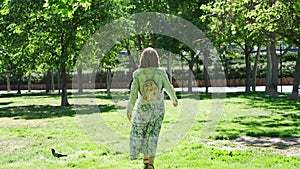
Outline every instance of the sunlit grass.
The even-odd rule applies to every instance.
[[[244,135],[257,137],[261,136],[278,137],[300,137],[300,115],[299,111],[300,107],[300,102],[289,101],[287,95],[281,95],[277,98],[268,97],[262,93],[254,93],[246,95],[239,94],[233,94],[226,98],[226,107],[224,112],[223,117],[218,126],[218,127],[212,137],[222,139],[231,139],[239,137]]]
[[[92,128],[97,128],[97,122],[100,122],[99,117],[116,132],[124,137],[128,136],[130,129],[130,123],[126,118],[126,94],[117,102],[112,98],[106,97],[104,93],[95,93],[96,98],[90,103],[90,99],[84,96],[69,100],[72,105],[79,103],[77,102],[94,104],[101,110],[88,114],[83,114],[89,109],[89,105],[82,106],[60,107],[60,97],[54,94],[50,95],[39,94],[10,97],[0,97],[0,168],[63,168],[135,168],[144,168],[141,160],[129,161],[129,154],[125,152],[114,152],[108,147],[100,146],[96,143],[88,129],[82,123],[82,119],[88,120]],[[164,135],[173,130],[182,110],[183,107],[185,112],[197,112],[197,117],[183,139],[177,145],[169,145],[171,150],[162,152],[157,156],[155,164],[157,168],[230,168],[299,168],[299,156],[289,157],[283,156],[278,153],[273,153],[273,149],[262,149],[255,147],[249,147],[245,149],[235,148],[236,143],[222,140],[237,138],[243,136],[250,136],[259,137],[263,136],[276,137],[299,137],[299,110],[300,106],[299,102],[289,102],[286,95],[282,95],[278,98],[270,98],[261,93],[241,94],[227,94],[225,106],[220,123],[211,135],[210,139],[220,139],[209,145],[213,140],[201,140],[200,135],[205,123],[208,114],[213,111],[214,101],[208,96],[201,94],[201,100],[185,100],[184,104],[191,103],[191,105],[183,106],[181,99],[178,108],[173,108],[170,101],[166,101],[166,112],[161,134]],[[59,159],[53,157],[50,151],[54,147],[57,151],[68,154],[68,157]],[[233,147],[230,149],[222,149],[222,147]],[[195,101],[200,105],[194,105]],[[128,145],[124,145],[124,149],[126,149]],[[184,131],[177,131],[179,134]]]

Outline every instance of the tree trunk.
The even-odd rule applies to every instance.
[[[267,65],[266,80],[266,88],[265,92],[269,94],[270,92],[271,81],[272,71],[272,62],[270,48],[270,44],[271,43],[267,42]]]
[[[66,67],[65,63],[61,63],[61,75],[62,89],[61,102],[61,106],[67,106],[69,105],[67,95],[67,78]]]
[[[290,100],[295,100],[295,101],[299,100],[299,88],[300,72],[300,43],[298,46],[298,56],[296,62],[295,70],[294,74],[293,87],[292,93],[290,97]]]
[[[137,66],[133,57],[132,56],[130,48],[129,44],[128,46],[127,44],[126,49],[129,59],[131,67],[130,68],[131,75],[137,68]]]
[[[189,69],[188,84],[188,92],[192,92],[192,82],[193,78],[192,80],[193,75],[193,71],[196,59],[198,56],[198,54],[194,53],[196,52],[191,51],[191,59],[188,61],[189,65]]]
[[[167,68],[169,75],[169,80],[172,85],[172,58],[171,53],[169,53],[168,58],[167,66],[168,64]]]
[[[6,73],[7,87],[7,91],[8,93],[11,92],[10,78],[10,73],[8,69]]]
[[[209,80],[208,69],[209,63],[208,59],[209,55],[209,49],[205,49],[204,54],[203,64],[204,68],[204,76],[205,88],[205,92],[207,96],[208,94],[209,84]]]
[[[54,80],[54,69],[51,69],[51,89],[53,93],[55,91]]]
[[[110,97],[111,95],[111,68],[108,68],[107,71],[107,96]]]
[[[142,50],[142,39],[144,38],[140,37],[143,35],[137,35],[137,46],[140,51]]]
[[[192,70],[190,69],[193,69],[193,66],[190,65],[189,67],[190,67],[188,79],[188,92],[191,93],[192,91]]]
[[[61,91],[61,85],[60,78],[61,80],[60,71],[58,71],[57,74],[58,80],[57,78],[58,82],[58,93],[62,92]]]
[[[269,89],[269,94],[270,96],[274,96],[277,97],[278,95],[278,89],[277,91],[278,85],[278,58],[276,54],[276,41],[275,37],[272,38],[273,42],[271,44],[270,49],[272,64],[272,69],[271,69],[272,71],[270,84]]]
[[[79,93],[83,92],[83,88],[82,75],[82,68],[80,67],[81,68],[77,68],[78,78],[78,91]]]
[[[204,67],[204,76],[205,80],[204,78],[205,88],[205,94],[208,95],[209,83],[209,77],[208,72],[206,67]]]
[[[251,68],[250,53],[251,51],[249,50],[251,50],[248,44],[245,44],[245,55],[246,71],[246,87],[245,91],[248,92],[250,92],[251,80]]]
[[[29,74],[28,85],[28,92],[31,92],[31,85],[32,87],[31,78],[31,74]]]
[[[51,88],[51,70],[50,67],[47,71],[46,80],[46,93],[50,92]]]
[[[254,65],[253,69],[252,82],[252,91],[256,91],[256,85],[257,73],[258,61],[260,56],[261,44],[258,44],[258,46],[256,56]]]
[[[21,78],[18,74],[17,77],[18,75],[17,80],[17,94],[21,94]]]

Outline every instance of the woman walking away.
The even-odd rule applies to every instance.
[[[133,74],[133,81],[131,87],[130,94],[130,98],[127,109],[127,116],[130,121],[132,118],[132,111],[135,105],[137,99],[138,99],[137,108],[134,114],[133,119],[132,126],[130,134],[130,159],[133,160],[139,157],[140,153],[144,155],[143,161],[146,168],[150,169],[154,169],[154,159],[156,152],[159,134],[161,129],[161,125],[164,118],[165,109],[164,104],[164,95],[163,88],[166,90],[172,101],[175,108],[178,104],[178,103],[173,86],[171,84],[168,79],[167,75],[165,71],[159,68],[159,57],[157,51],[154,49],[149,47],[144,50],[141,55],[140,59],[139,68]]]

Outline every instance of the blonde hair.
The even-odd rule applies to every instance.
[[[140,60],[139,67],[141,68],[154,67],[158,67],[160,66],[159,57],[158,53],[157,52],[154,48],[149,47],[145,49],[144,50],[141,55]]]

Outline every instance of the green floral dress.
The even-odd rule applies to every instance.
[[[155,156],[158,140],[159,134],[161,129],[161,125],[164,118],[165,109],[164,104],[164,93],[161,89],[161,98],[158,102],[152,103],[148,103],[144,101],[139,92],[145,81],[148,80],[147,77],[153,77],[159,88],[162,89],[164,88],[174,104],[177,104],[177,100],[174,89],[169,81],[166,73],[164,70],[157,68],[142,68],[144,69],[139,69],[134,72],[132,86],[131,84],[130,98],[127,109],[127,114],[131,115],[136,102],[138,99],[137,107],[134,114],[130,136],[130,159],[137,159],[141,153],[147,156]]]

